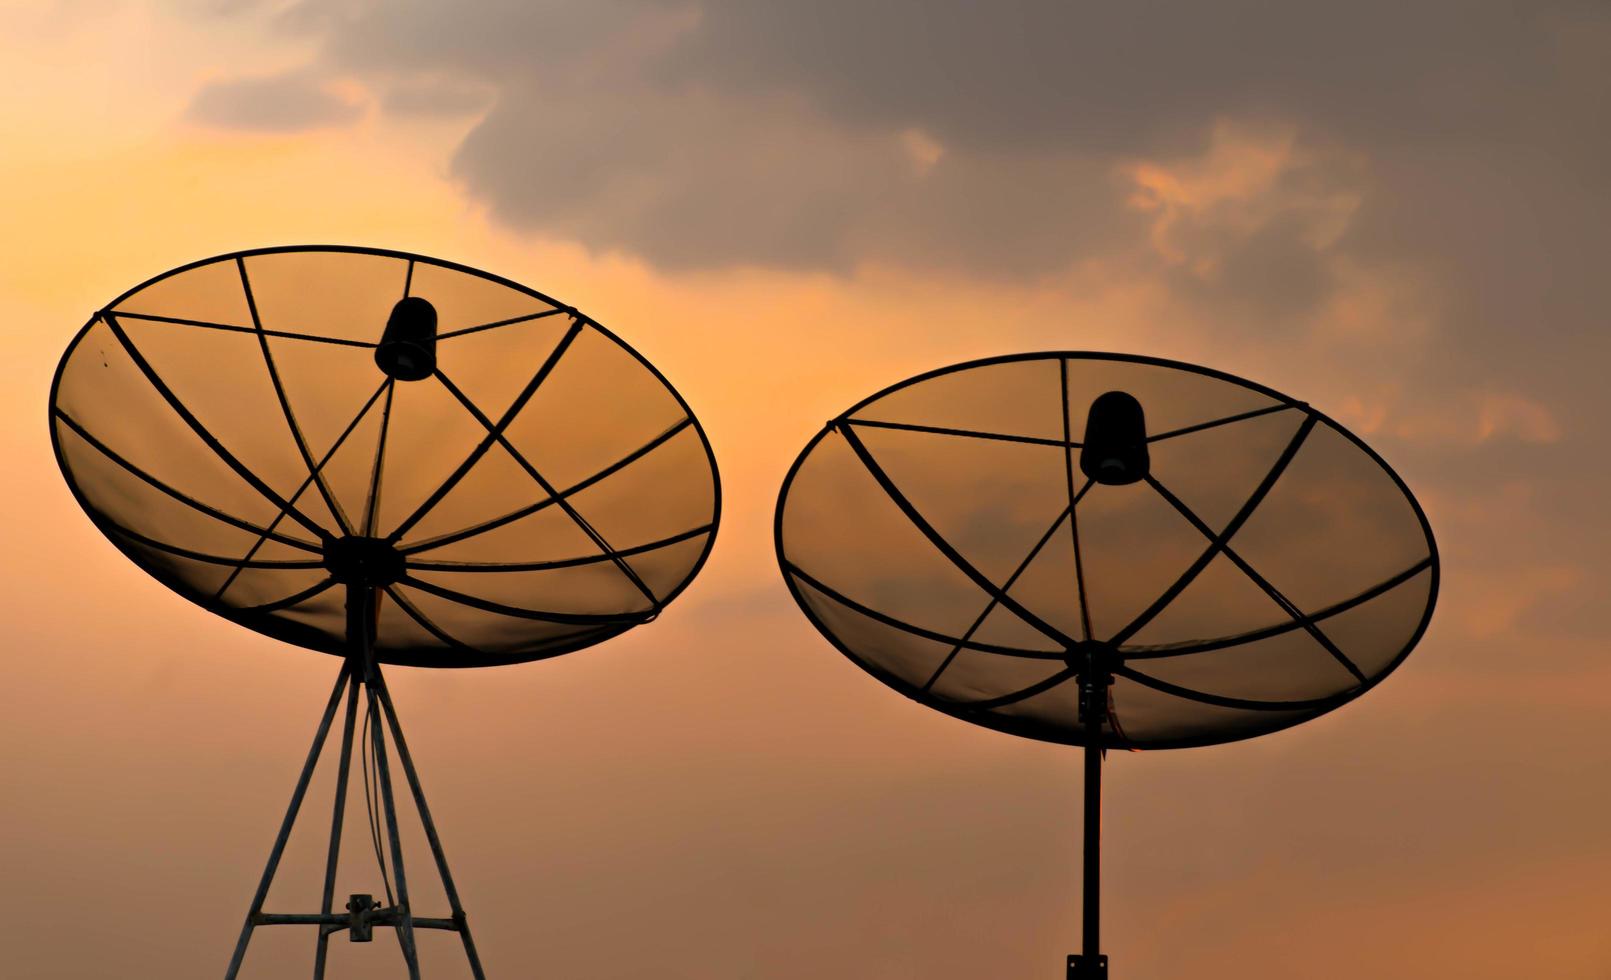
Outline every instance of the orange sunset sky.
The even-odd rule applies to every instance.
[[[772,508],[787,465],[827,419],[892,381],[969,358],[1043,349],[1114,350],[1201,362],[1302,398],[1372,442],[1423,502],[1443,553],[1443,593],[1428,635],[1400,669],[1360,701],[1293,730],[1223,747],[1111,755],[1106,769],[1104,942],[1117,980],[1611,978],[1611,665],[1605,657],[1611,188],[1611,7],[1595,2],[1144,3],[662,0],[171,0],[0,1],[0,303],[10,343],[0,368],[6,514],[4,698],[0,703],[0,976],[22,979],[220,976],[338,663],[212,618],[134,568],[84,518],[54,465],[45,417],[51,371],[85,318],[135,283],[194,258],[263,245],[334,242],[410,250],[491,270],[578,306],[664,370],[706,426],[723,473],[724,518],[709,565],[659,620],[604,645],[538,664],[460,672],[393,669],[388,677],[489,973],[497,977],[902,980],[1056,977],[1079,942],[1079,752],[965,725],[888,691],[831,649],[789,600],[772,554]],[[268,907],[303,912],[317,903],[329,788],[323,768]],[[313,944],[307,930],[259,930],[242,977],[302,976]],[[401,976],[394,944],[332,944],[332,977]],[[339,893],[380,889],[352,817]],[[421,937],[426,977],[469,976],[453,936]],[[445,915],[413,826],[417,912]]]

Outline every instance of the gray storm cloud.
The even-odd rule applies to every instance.
[[[470,80],[495,88],[500,97],[454,158],[454,173],[503,220],[677,267],[754,263],[832,269],[866,258],[912,264],[963,264],[986,273],[1041,274],[1136,231],[1109,179],[1116,161],[1197,153],[1218,118],[1297,121],[1302,139],[1363,147],[1387,161],[1409,154],[1466,151],[1495,144],[1532,147],[1584,180],[1600,180],[1611,144],[1594,110],[1608,93],[1599,58],[1611,37],[1611,17],[1596,5],[1467,3],[1313,5],[1155,3],[1106,5],[1022,1],[985,5],[959,1],[791,4],[614,2],[598,3],[372,4],[310,0],[285,15],[287,24],[325,36],[325,65],[333,71]],[[1371,190],[1396,211],[1420,189],[1383,183]],[[1510,174],[1524,185],[1538,172]]]

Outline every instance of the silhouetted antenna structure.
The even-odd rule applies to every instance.
[[[1067,963],[1070,980],[1107,977],[1099,942],[1099,824],[1102,758],[1107,749],[1179,748],[1238,740],[1302,723],[1358,697],[1392,671],[1423,635],[1435,603],[1440,568],[1430,526],[1402,480],[1363,442],[1311,406],[1250,382],[1194,365],[1120,354],[1046,352],[976,361],[934,371],[887,388],[831,421],[804,449],[782,485],[774,538],[784,578],[806,616],[845,656],[884,683],[926,706],[1009,734],[1084,747],[1083,946]]]
[[[380,665],[473,667],[524,662],[582,649],[651,620],[688,585],[708,557],[720,515],[720,485],[706,435],[682,398],[647,360],[576,310],[510,281],[455,264],[399,252],[333,245],[249,250],[205,260],[148,280],[99,311],[74,339],[56,372],[49,411],[57,460],[84,512],[125,555],[164,584],[213,613],[276,639],[343,658],[341,667],[226,972],[235,978],[257,926],[316,925],[313,977],[323,978],[330,934],[368,942],[376,926],[394,928],[410,978],[420,977],[415,929],[457,931],[474,976],[485,976]],[[265,913],[264,901],[338,710],[345,704],[322,906],[310,914]],[[343,912],[334,910],[336,877],[361,688],[365,700],[360,750],[366,807],[386,901],[353,892]],[[444,919],[414,914],[399,833],[387,735],[408,784],[451,909]]]

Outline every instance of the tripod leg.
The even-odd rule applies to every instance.
[[[255,894],[225,976],[225,980],[234,980],[238,973],[254,928],[313,773],[344,690],[349,680],[349,667],[345,663],[339,674],[333,691],[324,712],[308,756],[295,788],[286,814],[274,844],[263,875]]]
[[[383,679],[377,669],[373,685],[380,699],[397,751],[443,883],[445,893],[475,980],[485,980],[485,975],[467,922],[467,918],[451,875],[440,839],[429,810],[417,772],[407,746],[393,705]]]
[[[381,790],[396,881],[398,917],[396,927],[411,980],[421,980],[412,923],[412,914],[405,871],[396,809],[384,740],[384,733],[378,724],[371,729],[375,750],[376,774]],[[369,688],[373,699],[375,686],[372,682]],[[380,676],[377,664],[375,676]]]
[[[355,729],[359,684],[353,683],[348,690],[340,760],[334,797],[332,825],[321,909],[322,914],[331,914],[334,890],[344,818],[350,769],[350,760]],[[321,925],[319,932],[313,976],[315,980],[324,980],[329,935]]]

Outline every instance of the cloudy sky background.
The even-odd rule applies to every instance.
[[[79,514],[52,462],[44,418],[50,371],[84,318],[132,284],[182,262],[242,247],[332,241],[408,249],[488,268],[573,303],[632,342],[681,389],[712,435],[729,501],[711,565],[662,620],[600,648],[541,664],[458,674],[395,670],[392,684],[488,968],[499,976],[737,978],[1054,976],[1077,943],[1077,754],[970,727],[903,700],[839,657],[791,606],[770,553],[770,510],[788,462],[825,419],[893,380],[972,357],[1046,348],[1117,350],[1200,361],[1305,398],[1373,442],[1425,504],[1445,559],[1441,607],[1420,650],[1370,697],[1300,729],[1222,748],[1114,757],[1108,770],[1106,947],[1118,978],[1530,976],[1598,980],[1611,973],[1611,711],[1604,625],[1611,276],[1611,9],[1600,3],[924,2],[305,2],[66,2],[1,5],[0,302],[13,338],[0,392],[7,465],[5,792],[0,936],[17,977],[218,976],[337,665],[208,618],[132,568]],[[288,912],[316,902],[325,801],[316,794],[270,904]],[[260,931],[245,976],[286,976],[312,949],[306,930]],[[394,976],[395,949],[338,943],[336,976]],[[468,975],[446,935],[424,937],[431,977]],[[377,886],[353,834],[342,893]]]

